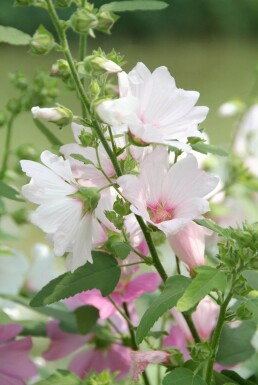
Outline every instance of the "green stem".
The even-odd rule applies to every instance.
[[[150,234],[148,230],[146,225],[143,220],[141,216],[136,215],[136,218],[140,226],[145,238],[151,255],[153,260],[153,263],[160,276],[164,282],[166,281],[168,277],[161,263],[154,244]]]
[[[213,372],[213,368],[215,360],[217,350],[220,336],[224,322],[225,316],[226,311],[229,303],[233,295],[232,289],[228,294],[225,300],[221,306],[219,315],[216,327],[213,333],[211,343],[211,348],[213,352],[212,356],[208,362],[207,364],[206,373],[205,379],[207,383],[207,385],[211,384]]]
[[[2,165],[0,173],[0,179],[3,179],[5,175],[6,171],[8,167],[8,161],[10,152],[12,133],[13,123],[14,119],[14,115],[11,115],[8,122],[7,127],[6,138],[4,148],[4,153]]]
[[[129,324],[128,322],[128,326],[131,339],[132,348],[135,352],[136,351],[138,350],[138,346],[136,342],[135,334],[133,324],[132,326],[131,320]],[[142,374],[142,375],[144,382],[145,385],[150,385],[149,378],[148,380],[147,373],[144,371]],[[130,316],[127,305],[126,303],[123,303],[123,308],[127,318],[130,320]]]
[[[191,317],[191,316],[185,313],[183,313],[183,315],[191,332],[193,338],[196,343],[200,343],[201,341],[201,340],[196,329]]]
[[[79,57],[80,61],[83,61],[86,55],[87,47],[87,35],[85,34],[80,34],[79,45]],[[82,117],[85,119],[87,115],[87,110],[82,100],[81,101]],[[85,80],[83,79],[81,79],[81,83],[84,88],[85,85]]]

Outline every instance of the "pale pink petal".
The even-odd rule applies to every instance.
[[[76,374],[82,379],[84,379],[87,373],[93,370],[98,373],[102,372],[103,370],[107,369],[106,362],[106,355],[109,353],[98,349],[89,349],[86,351],[84,351],[76,355],[76,356],[71,362],[69,366],[69,370],[70,370]]]
[[[49,151],[43,151],[41,155],[41,160],[48,168],[54,172],[64,180],[68,182],[69,183],[75,183],[75,180],[72,173],[70,164],[68,160],[63,159],[63,157],[59,156],[59,157]]]
[[[131,359],[130,355],[131,349],[128,348],[117,344],[114,344],[110,346],[107,357],[107,367],[110,369],[111,373],[118,371],[119,373],[115,379],[119,380],[123,378],[127,375],[130,369],[131,365]]]
[[[157,273],[153,272],[149,272],[140,275],[132,280],[125,286],[124,291],[122,298],[123,302],[129,302],[134,300],[144,294],[144,293],[151,292],[155,291],[157,289],[161,282],[160,276]]]
[[[100,291],[96,289],[92,289],[78,294],[72,299],[68,299],[69,307],[72,305],[73,307],[73,302],[75,297],[76,303],[77,304],[81,303],[80,304],[80,306],[87,305],[91,305],[97,308],[99,311],[100,318],[105,319],[109,318],[110,316],[116,312],[116,310],[112,304],[107,298],[103,297]]]
[[[220,307],[208,296],[206,296],[198,305],[195,311],[192,315],[192,319],[200,337],[204,340],[206,340],[210,338],[212,332],[215,327],[217,322],[217,318],[219,314]]]
[[[4,342],[10,339],[11,339],[20,333],[23,329],[23,328],[21,325],[13,323],[14,324],[0,324],[0,343]]]
[[[184,357],[185,360],[189,360],[190,356],[189,352],[187,348],[187,342],[184,333],[183,333],[178,325],[174,325],[170,328],[169,335],[165,337],[163,342],[163,346],[168,347],[172,347],[178,349],[183,353]]]
[[[165,362],[169,363],[169,353],[162,351],[156,350],[158,351],[144,351],[146,352],[138,351],[133,351],[131,352],[132,364],[132,377],[133,381],[138,381],[139,377],[150,363],[155,364],[159,364]]]

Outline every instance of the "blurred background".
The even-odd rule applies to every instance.
[[[201,94],[199,104],[208,106],[210,110],[207,120],[202,124],[208,134],[212,143],[228,149],[235,124],[234,118],[223,118],[218,115],[218,106],[230,99],[240,98],[247,102],[257,96],[258,62],[258,0],[167,0],[169,7],[163,11],[145,12],[126,12],[120,14],[120,18],[113,28],[112,36],[96,32],[96,39],[88,39],[88,53],[101,46],[106,53],[114,48],[126,57],[127,63],[124,68],[128,71],[139,61],[143,61],[151,70],[162,65],[167,66],[176,80],[178,87],[190,90],[197,90]],[[16,91],[10,82],[8,74],[20,70],[31,78],[38,68],[50,72],[52,65],[62,54],[54,53],[39,57],[28,54],[28,48],[16,47],[0,43],[0,111],[4,108],[9,98],[16,96]],[[18,28],[32,35],[40,23],[54,33],[48,14],[42,9],[30,7],[13,7],[13,0],[0,0],[0,24]],[[37,146],[40,151],[50,147],[47,141],[34,125],[31,113],[23,113],[17,118],[14,129],[14,147],[26,142]],[[80,104],[74,96],[63,87],[61,94],[58,98],[58,102],[73,110],[74,114],[80,114]],[[61,131],[55,126],[48,125],[63,142],[72,141],[71,129],[67,126]],[[69,36],[75,56],[78,57],[78,40],[71,32]],[[5,132],[0,127],[0,157],[4,144]],[[72,8],[59,12],[63,19],[68,19],[73,9]],[[97,6],[110,1],[97,0],[92,2]]]

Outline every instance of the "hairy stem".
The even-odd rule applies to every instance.
[[[213,353],[211,358],[210,359],[207,364],[206,371],[205,379],[208,385],[210,385],[212,380],[213,368],[213,367],[215,360],[217,350],[220,336],[224,322],[225,316],[226,311],[229,303],[233,295],[232,289],[228,294],[225,300],[221,306],[219,315],[216,327],[213,333],[211,343],[211,348]]]

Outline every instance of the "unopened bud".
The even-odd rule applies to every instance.
[[[70,75],[70,69],[69,65],[67,61],[63,59],[60,59],[52,66],[51,73],[54,77],[55,76],[63,78],[68,78]]]
[[[55,123],[60,126],[63,126],[71,123],[73,118],[73,115],[71,111],[65,107],[60,105],[57,105],[57,107],[51,108],[41,108],[37,106],[32,108],[31,111],[33,115],[33,118],[38,119],[42,119]]]
[[[6,106],[9,111],[13,114],[18,114],[21,110],[21,103],[19,99],[18,99],[12,98],[14,99],[10,99]]]
[[[116,73],[122,71],[121,67],[117,64],[111,60],[109,60],[103,57],[96,57],[91,60],[92,62],[92,63],[96,64],[101,68],[110,73]]]
[[[83,34],[88,33],[91,28],[95,28],[98,24],[98,20],[94,12],[90,11],[86,9],[78,9],[72,16],[70,20],[71,22],[71,26],[75,32]]]
[[[20,225],[28,223],[28,213],[26,209],[24,207],[13,212],[11,215],[16,224]]]
[[[24,159],[31,160],[38,160],[39,156],[39,154],[38,152],[33,145],[25,143],[25,144],[20,145],[16,150],[16,154],[17,156],[20,160]]]
[[[242,102],[238,100],[234,100],[225,103],[220,106],[218,110],[218,114],[223,117],[232,117],[236,115],[243,110],[244,106],[243,102]]]
[[[100,93],[100,88],[98,82],[96,80],[92,80],[90,84],[90,91],[92,95],[92,96],[97,97],[98,97],[98,96]]]
[[[50,52],[54,46],[55,42],[53,35],[48,31],[47,32],[46,28],[42,25],[41,24],[33,36],[31,41],[30,44],[30,52],[37,55],[44,55]]]
[[[102,31],[100,32],[110,33],[110,31],[116,21],[118,20],[119,16],[118,16],[111,12],[105,11],[100,11],[97,15],[98,19],[98,23],[97,30]]]

